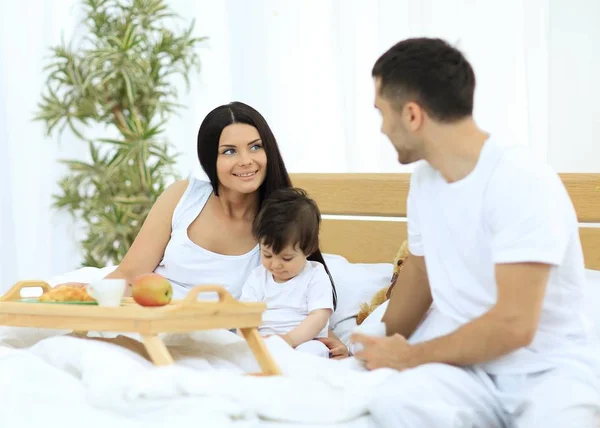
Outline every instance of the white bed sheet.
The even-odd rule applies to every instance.
[[[60,426],[64,427],[111,427],[115,428],[176,426],[245,427],[320,427],[361,428],[374,426],[369,412],[369,398],[376,387],[388,378],[389,371],[365,372],[355,360],[336,361],[320,359],[293,351],[278,338],[267,339],[267,345],[283,369],[287,377],[275,378],[259,378],[240,376],[243,371],[255,371],[259,369],[241,338],[224,331],[203,332],[191,335],[169,335],[167,339],[178,363],[175,367],[155,367],[136,354],[110,344],[59,336],[67,332],[0,327],[0,404],[0,427]],[[586,312],[600,338],[600,271],[587,271]],[[51,284],[69,281],[86,281],[106,275],[112,268],[101,269],[85,268],[49,280]],[[347,319],[338,326],[347,330],[338,332],[346,335],[355,325],[354,319]]]
[[[5,328],[0,329],[0,377],[2,384],[0,391],[0,427],[63,426],[89,426],[138,427],[196,427],[198,422],[211,427],[257,426],[261,420],[275,422],[322,426],[330,425],[354,427],[365,426],[370,398],[375,390],[389,375],[391,371],[366,372],[352,359],[341,361],[328,360],[294,351],[278,337],[265,340],[269,349],[286,376],[268,377],[242,376],[244,372],[258,371],[258,367],[244,341],[233,333],[223,330],[196,333],[189,335],[167,335],[165,339],[177,364],[169,367],[156,367],[134,352],[109,343],[60,335],[57,331],[52,332],[35,329]]]
[[[248,377],[242,373],[260,371],[244,340],[229,331],[218,330],[176,335],[162,335],[177,363],[169,367],[156,367],[134,352],[110,343],[66,336],[67,331],[6,327],[0,327],[0,404],[0,427],[28,428],[35,426],[136,428],[174,426],[179,427],[225,427],[286,426],[362,428],[372,426],[368,407],[375,388],[388,377],[391,371],[366,372],[353,358],[342,361],[328,360],[294,351],[277,336],[264,341],[286,376],[279,377]],[[86,282],[105,275],[113,268],[99,269],[85,268],[50,280],[51,284],[72,281]],[[93,337],[114,337],[116,333],[91,333]],[[38,294],[32,290],[28,290],[29,295]]]

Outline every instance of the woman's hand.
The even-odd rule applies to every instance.
[[[330,336],[325,338],[320,338],[316,339],[323,343],[329,348],[330,354],[330,358],[335,359],[343,359],[349,357],[349,352],[347,347],[342,341],[332,334]]]

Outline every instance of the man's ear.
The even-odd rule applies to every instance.
[[[417,132],[422,125],[425,118],[425,112],[421,106],[417,103],[413,101],[409,101],[404,106],[402,115],[404,123],[407,129],[413,132]]]

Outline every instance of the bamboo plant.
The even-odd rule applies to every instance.
[[[164,137],[165,125],[180,106],[176,103],[178,79],[184,81],[189,90],[189,73],[199,71],[198,47],[206,38],[193,36],[194,21],[179,31],[172,29],[181,21],[162,0],[84,0],[82,4],[84,11],[83,27],[85,33],[75,49],[72,43],[52,47],[47,70],[48,78],[35,120],[43,121],[48,135],[68,129],[89,147],[88,160],[63,159],[67,172],[58,182],[60,191],[54,197],[54,208],[68,210],[85,228],[83,265],[98,267],[119,263],[131,245],[154,202],[169,183],[177,177],[174,168],[176,155]]]

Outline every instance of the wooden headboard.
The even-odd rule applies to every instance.
[[[351,262],[374,263],[391,263],[399,247],[406,236],[406,201],[411,174],[332,173],[330,174],[291,174],[294,186],[305,189],[318,204],[323,216],[323,222],[321,232],[321,246],[323,252],[342,255]],[[565,173],[560,175],[571,197],[579,218],[581,240],[585,257],[586,268],[600,270],[600,229],[595,223],[600,223],[600,174]]]

